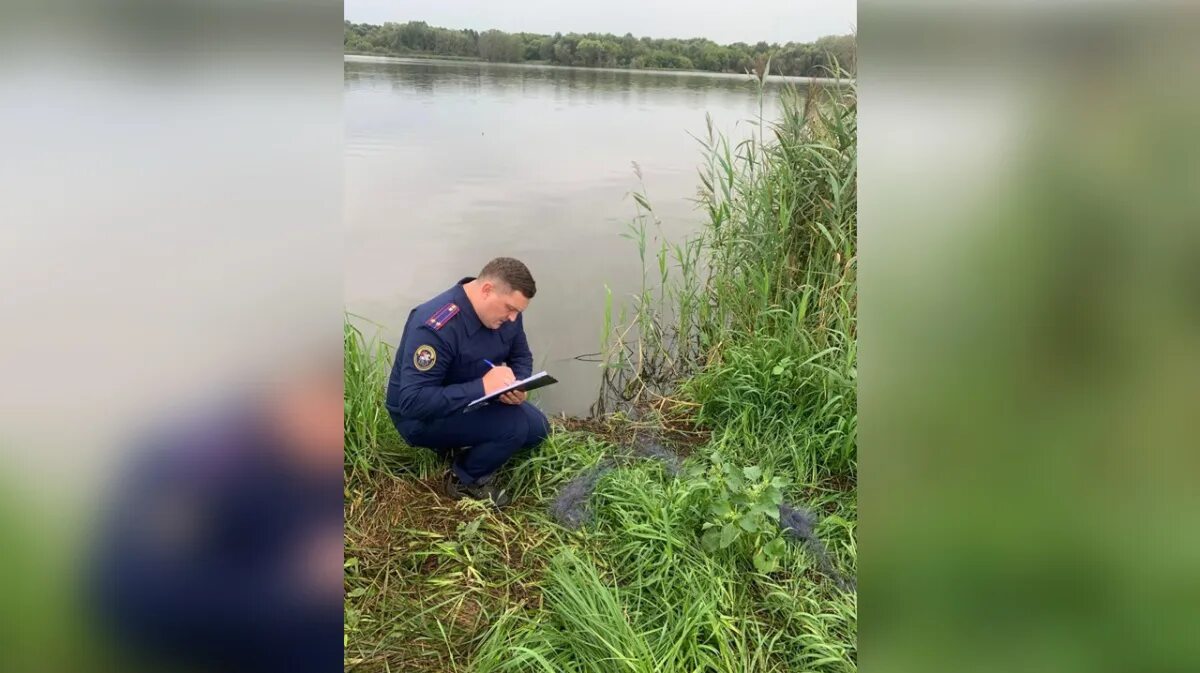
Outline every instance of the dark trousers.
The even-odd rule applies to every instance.
[[[468,448],[457,453],[452,468],[459,480],[465,484],[473,484],[488,477],[499,468],[514,454],[522,449],[531,448],[542,442],[550,432],[546,416],[528,401],[519,405],[494,403],[476,411],[426,422],[393,418],[398,431],[410,445],[432,449],[443,455],[450,449]]]

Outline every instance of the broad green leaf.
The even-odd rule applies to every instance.
[[[786,544],[783,538],[777,537],[764,546],[764,551],[768,554],[775,557],[780,557],[786,552]]]
[[[779,506],[783,501],[783,495],[782,491],[774,486],[770,486],[765,493],[769,499],[774,505]]]
[[[773,572],[777,569],[778,564],[775,558],[764,554],[761,550],[756,552],[753,558],[753,562],[756,569],[761,573],[765,574]]]
[[[743,473],[747,480],[756,481],[760,479],[762,475],[762,471],[760,467],[753,465],[752,466],[748,466],[743,469]]]
[[[726,475],[726,484],[728,489],[734,493],[742,491],[745,487],[744,481],[741,474],[737,472],[731,472]]]
[[[778,506],[768,500],[769,501],[761,501],[755,505],[753,511],[757,512],[776,520],[779,518]]]
[[[714,527],[705,532],[701,539],[702,548],[708,552],[713,552],[718,548],[721,537],[721,533],[718,529]]]
[[[720,547],[723,549],[728,547],[737,539],[740,534],[740,532],[738,528],[732,524],[726,524],[722,529],[720,536]]]
[[[362,596],[366,591],[366,587],[358,587],[348,593],[347,596],[351,598],[356,598]]]
[[[772,370],[772,374],[776,376],[780,375],[784,372],[785,368],[783,365],[776,365]]]
[[[724,500],[721,500],[712,506],[711,511],[713,516],[721,518],[725,517],[731,514],[732,510],[728,501]]]
[[[758,529],[757,518],[752,514],[746,514],[739,519],[738,524],[744,530],[748,532],[753,532]]]

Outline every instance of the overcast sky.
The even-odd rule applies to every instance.
[[[510,32],[554,33],[595,32],[622,35],[629,32],[637,36],[689,38],[706,37],[720,43],[743,42],[808,42],[824,35],[852,33],[856,28],[856,0],[439,0],[344,0],[345,18],[353,22],[382,23],[388,21],[422,20],[436,26],[482,30],[494,28]]]

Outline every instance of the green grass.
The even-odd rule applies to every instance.
[[[736,549],[715,556],[700,549],[699,533],[708,499],[698,480],[669,478],[656,463],[632,461],[601,478],[593,498],[595,518],[580,531],[567,531],[547,515],[555,486],[619,448],[588,434],[557,429],[541,452],[506,469],[505,477],[520,496],[513,508],[500,512],[442,498],[436,479],[379,476],[351,481],[347,511],[347,663],[355,670],[499,671],[731,671],[854,670],[855,599],[815,572],[812,560],[800,549],[790,549],[780,569],[766,576],[755,572],[748,552]],[[795,497],[829,514],[820,530],[844,572],[855,571],[854,504],[845,493],[829,487],[798,490]]]
[[[701,140],[705,158],[700,200],[711,220],[701,237],[649,248],[649,231],[657,226],[650,201],[638,195],[638,214],[628,232],[647,269],[642,291],[627,301],[612,297],[605,308],[605,384],[596,408],[610,413],[591,426],[559,422],[545,444],[506,465],[501,476],[517,499],[503,512],[442,498],[439,478],[444,469],[428,451],[404,446],[381,407],[391,355],[390,348],[346,323],[346,668],[367,671],[578,672],[771,672],[856,670],[857,599],[820,573],[808,551],[788,544],[768,573],[757,570],[760,537],[744,534],[709,552],[700,539],[727,484],[713,480],[722,462],[786,483],[784,498],[821,516],[817,530],[839,572],[856,575],[856,136],[853,88],[829,95],[812,92],[786,101],[782,119],[756,129],[755,138],[735,146],[712,134]],[[565,484],[601,461],[614,466],[595,483],[591,520],[577,531],[564,528],[551,518],[550,505]],[[634,426],[690,439],[684,473],[674,477],[658,462],[634,458],[627,444]]]
[[[344,324],[344,451],[346,472],[350,478],[363,477],[378,471],[389,475],[406,474],[418,477],[427,477],[438,472],[437,462],[431,453],[406,446],[396,432],[385,407],[385,396],[392,355],[390,347],[376,336],[367,337],[347,319]]]

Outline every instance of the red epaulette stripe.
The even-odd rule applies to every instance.
[[[428,326],[432,327],[436,330],[440,330],[447,322],[459,312],[459,307],[453,303],[448,303],[433,314],[426,322]]]

